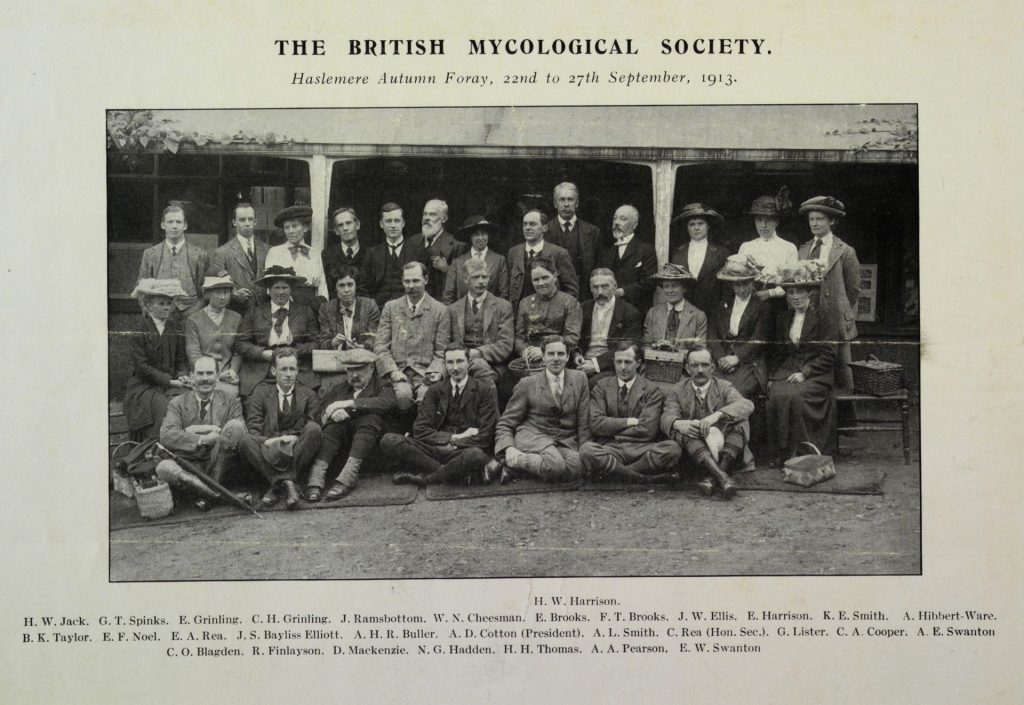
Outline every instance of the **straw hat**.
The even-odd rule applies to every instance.
[[[720,222],[724,221],[724,217],[714,210],[702,203],[692,203],[686,205],[681,213],[672,218],[673,223],[680,220],[686,221],[693,218],[701,218],[707,220],[714,219]]]
[[[756,264],[748,255],[737,255],[728,256],[725,265],[717,272],[717,279],[725,281],[745,281],[755,279],[760,273],[760,269]]]
[[[139,280],[131,295],[133,298],[140,298],[144,296],[157,295],[171,298],[188,295],[183,289],[178,279],[165,279],[145,278]]]
[[[303,277],[296,275],[294,268],[290,267],[283,267],[279,265],[273,265],[265,270],[263,276],[255,280],[254,284],[268,286],[275,281],[280,280],[288,281],[292,284],[302,284],[307,280]]]
[[[690,273],[686,267],[676,264],[666,263],[650,278],[658,282],[668,281],[696,282],[696,278]]]
[[[813,211],[818,211],[841,218],[846,215],[844,204],[839,200],[829,196],[818,196],[807,200],[802,203],[799,209],[801,215]]]
[[[205,291],[209,291],[219,289],[234,289],[234,284],[230,277],[225,274],[220,276],[206,276],[203,282],[202,289]]]

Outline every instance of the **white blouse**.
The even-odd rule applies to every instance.
[[[293,259],[288,242],[269,248],[267,256],[265,267],[268,268],[274,265],[293,268],[298,276],[303,276],[306,280],[305,285],[315,287],[318,295],[326,299],[330,298],[328,292],[325,274],[319,249],[307,246],[304,252],[298,255]]]

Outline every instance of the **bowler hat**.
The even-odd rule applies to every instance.
[[[673,223],[679,220],[688,220],[692,218],[713,219],[720,221],[724,221],[724,217],[720,214],[703,203],[691,203],[684,206],[683,211],[671,219]]]
[[[188,295],[183,289],[178,279],[166,279],[144,278],[139,280],[135,288],[131,293],[131,297],[138,298],[149,295],[157,295],[171,298]]]
[[[480,215],[474,215],[465,219],[461,227],[457,230],[455,234],[458,239],[465,241],[469,239],[471,235],[479,230],[483,230],[490,236],[494,236],[499,234],[502,227],[498,224],[487,220],[486,216]]]
[[[846,214],[844,204],[839,200],[829,196],[818,196],[807,200],[802,203],[799,209],[801,215],[813,211],[817,211],[843,218]]]
[[[278,212],[274,218],[274,225],[280,228],[286,220],[299,220],[308,223],[312,216],[312,208],[308,205],[292,205]]]
[[[696,278],[692,275],[686,267],[676,264],[666,263],[650,278],[656,281],[670,281],[695,282]]]
[[[293,284],[302,284],[307,280],[303,277],[296,275],[294,268],[277,265],[272,265],[265,270],[263,276],[255,280],[254,284],[269,286],[273,281],[282,280],[288,281]]]

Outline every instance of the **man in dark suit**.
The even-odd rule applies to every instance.
[[[264,276],[255,281],[255,285],[269,287],[270,300],[252,306],[240,322],[236,348],[243,358],[239,374],[239,390],[243,397],[250,395],[258,384],[270,375],[274,348],[288,346],[294,349],[300,361],[299,380],[306,386],[315,389],[320,383],[311,368],[312,350],[316,347],[319,328],[315,315],[309,307],[296,304],[291,300],[291,286],[293,282],[304,282],[303,278],[295,275],[293,269],[274,265],[267,269]]]
[[[567,370],[568,348],[561,336],[551,336],[542,343],[545,372],[527,376],[518,383],[504,412],[497,423],[495,437],[495,460],[488,464],[486,472],[491,475],[500,467],[502,484],[511,480],[515,470],[547,482],[560,482],[579,478],[584,470],[578,448],[591,439],[589,420],[590,391],[585,373],[575,370]]]
[[[615,374],[614,353],[620,342],[642,342],[643,317],[639,310],[616,294],[618,288],[616,277],[610,269],[598,268],[592,271],[590,282],[591,299],[582,304],[583,322],[580,345],[584,362],[576,367],[588,375],[592,388],[599,380]]]
[[[458,240],[444,228],[448,219],[448,205],[444,200],[432,199],[425,203],[421,218],[421,232],[411,238],[410,242],[425,250],[426,264],[430,267],[427,291],[435,300],[442,301],[445,286],[446,276],[454,259],[468,250],[467,244]]]
[[[829,196],[820,196],[808,200],[801,204],[799,213],[807,215],[813,238],[799,247],[799,260],[821,260],[825,268],[822,284],[820,288],[818,308],[824,315],[828,316],[839,335],[838,356],[836,364],[836,382],[840,388],[851,389],[853,385],[852,369],[848,366],[852,359],[850,340],[857,338],[856,312],[860,283],[860,265],[855,249],[833,234],[832,229],[841,217],[846,215],[843,202]]]
[[[275,382],[261,383],[248,401],[246,413],[250,433],[241,439],[240,453],[249,464],[260,471],[271,485],[260,501],[265,507],[273,506],[279,498],[279,491],[283,490],[288,510],[297,508],[300,500],[296,484],[298,475],[306,469],[317,455],[321,441],[321,429],[318,423],[318,406],[315,392],[296,382],[299,371],[296,350],[283,346],[273,351],[272,370]]]
[[[139,280],[152,278],[165,280],[174,279],[179,281],[186,295],[175,297],[172,316],[178,321],[183,321],[192,313],[202,308],[206,304],[202,297],[202,284],[209,267],[209,257],[205,249],[186,242],[185,237],[187,223],[183,207],[175,202],[164,209],[160,226],[165,235],[165,240],[144,250],[140,261]]]
[[[198,465],[216,482],[220,482],[226,468],[236,453],[238,444],[247,431],[238,397],[233,398],[217,388],[218,375],[217,362],[210,356],[201,356],[194,359],[190,378],[192,390],[172,399],[160,428],[160,444],[175,454]],[[198,509],[207,510],[209,501],[220,498],[218,493],[195,475],[187,471],[174,459],[164,459],[156,467],[156,475],[172,486],[187,488],[199,494],[201,498],[197,503]]]
[[[664,434],[678,443],[703,474],[698,486],[706,496],[712,493],[717,482],[725,499],[730,499],[737,493],[737,485],[730,475],[745,458],[749,433],[747,420],[754,410],[754,404],[740,395],[729,382],[712,377],[713,364],[709,350],[690,350],[685,364],[688,375],[674,385],[665,402],[660,424]]]
[[[701,203],[692,203],[685,206],[682,212],[673,218],[673,222],[684,221],[690,241],[676,249],[670,259],[670,263],[683,265],[697,279],[687,299],[710,319],[711,315],[721,298],[720,283],[716,276],[718,272],[724,264],[728,254],[725,248],[711,243],[708,239],[711,221],[720,223],[725,220],[719,213]]]
[[[616,210],[613,221],[614,246],[601,251],[599,258],[600,266],[613,271],[618,285],[616,296],[624,299],[641,311],[647,311],[651,306],[655,284],[652,278],[659,270],[655,246],[637,239],[635,233],[640,214],[634,206],[626,204]]]
[[[375,355],[367,350],[357,348],[343,352],[342,360],[346,373],[345,379],[331,389],[322,402],[322,411],[319,419],[323,429],[321,448],[310,471],[306,494],[307,501],[315,502],[320,499],[329,468],[344,456],[344,464],[325,496],[326,501],[336,500],[351,493],[357,485],[361,468],[377,446],[387,426],[387,417],[396,407],[396,399],[392,387],[381,381],[374,373]]]
[[[618,344],[614,352],[615,375],[602,379],[592,388],[590,404],[590,425],[594,440],[581,445],[580,453],[584,466],[594,475],[615,477],[632,482],[645,482],[663,479],[673,471],[681,456],[681,448],[673,440],[656,441],[664,402],[664,394],[658,386],[637,374],[639,347],[635,342],[625,341]]]
[[[411,466],[414,470],[396,473],[392,480],[397,484],[405,483],[423,486],[455,481],[479,474],[486,464],[493,444],[497,412],[497,396],[494,386],[469,377],[469,351],[460,343],[450,343],[443,354],[448,378],[431,386],[421,402],[413,428],[412,437],[389,432],[381,441],[381,449],[396,461],[396,467]]]
[[[510,248],[506,257],[509,274],[509,300],[515,311],[520,301],[536,292],[533,286],[529,264],[535,259],[543,257],[550,261],[557,271],[560,289],[573,297],[579,297],[579,282],[569,254],[565,248],[545,241],[548,224],[548,216],[540,209],[531,209],[523,217],[523,226],[524,242]]]
[[[599,250],[602,246],[600,229],[592,224],[577,217],[576,213],[580,202],[579,192],[575,184],[564,181],[555,187],[553,195],[554,205],[557,212],[557,219],[552,223],[548,233],[548,242],[562,246],[568,251],[572,265],[582,283],[589,281],[590,273],[597,263]]]
[[[326,243],[321,256],[328,292],[334,292],[338,280],[341,276],[341,272],[347,268],[360,268],[365,257],[366,249],[361,246],[358,235],[361,224],[354,209],[346,206],[336,209],[333,213],[331,218],[334,231],[338,237],[337,244],[332,240]]]
[[[465,274],[468,284],[468,293],[463,297],[448,307],[452,341],[468,349],[470,374],[474,379],[494,382],[497,375],[502,372],[512,353],[514,344],[514,322],[511,305],[505,300],[497,297],[487,290],[490,275],[484,262],[473,259],[465,264]]]
[[[456,233],[456,237],[470,242],[470,249],[454,259],[446,276],[442,302],[449,305],[465,296],[468,290],[465,267],[470,260],[479,260],[485,264],[489,275],[487,290],[499,298],[508,299],[509,274],[505,257],[490,249],[489,245],[492,235],[496,236],[500,231],[499,224],[488,222],[484,216],[470,216]]]
[[[211,258],[208,273],[212,276],[222,276],[225,271],[235,285],[228,308],[242,314],[258,301],[266,300],[266,296],[260,294],[254,282],[263,275],[269,245],[255,238],[256,217],[254,208],[248,203],[242,202],[235,206],[231,222],[236,234],[226,243],[215,250]]]
[[[410,240],[405,239],[403,234],[405,223],[402,208],[398,204],[389,202],[382,205],[380,225],[385,235],[386,241],[368,249],[362,267],[359,295],[373,298],[382,310],[385,303],[401,297],[404,293],[402,282],[402,270],[406,264],[417,261],[429,267],[426,252],[421,244],[417,245]]]

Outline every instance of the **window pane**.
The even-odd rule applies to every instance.
[[[107,191],[107,214],[108,242],[140,242],[147,243],[155,241],[153,203],[154,182],[117,179],[109,179]]]
[[[159,172],[161,176],[171,175],[214,176],[218,175],[220,167],[219,163],[220,157],[216,155],[198,154],[181,154],[161,153],[158,159]]]
[[[225,231],[225,224],[220,212],[218,196],[218,186],[216,182],[178,182],[161,182],[159,186],[159,202],[160,213],[171,202],[178,202],[184,207],[189,233],[196,234],[218,234]]]
[[[154,155],[150,154],[127,153],[116,150],[107,150],[107,175],[147,175],[153,173],[155,161]]]

